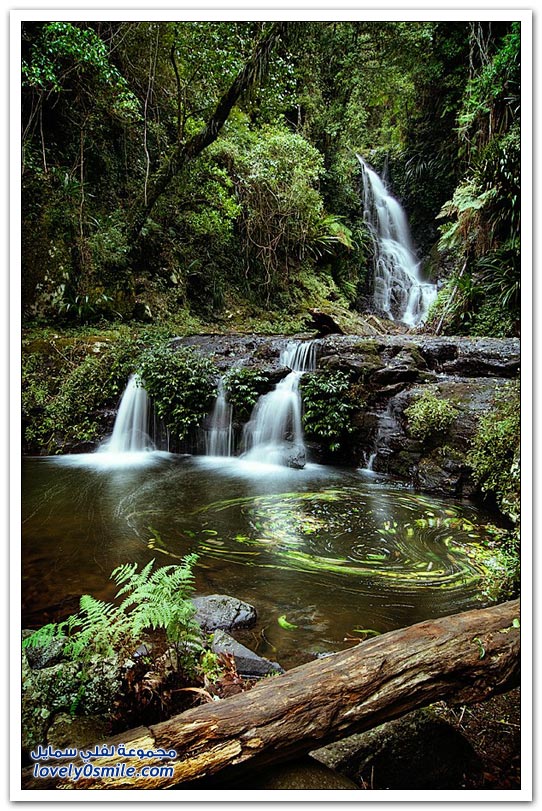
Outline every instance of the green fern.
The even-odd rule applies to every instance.
[[[195,609],[189,598],[194,589],[194,577],[192,569],[198,558],[193,554],[185,557],[182,564],[167,566],[153,570],[155,560],[150,561],[139,573],[137,563],[122,564],[113,571],[111,577],[119,588],[116,597],[124,597],[120,604],[108,603],[87,595],[80,597],[80,611],[59,624],[48,624],[23,641],[23,646],[45,647],[55,639],[66,639],[63,651],[66,658],[83,663],[88,662],[93,655],[109,656],[134,647],[139,643],[144,632],[150,630],[163,630],[169,643],[174,645],[177,651],[191,649],[195,655],[202,650],[199,628],[194,619]]]
[[[24,639],[22,643],[23,649],[30,647],[43,648],[49,646],[53,641],[59,637],[58,626],[56,623],[49,623],[36,631]]]

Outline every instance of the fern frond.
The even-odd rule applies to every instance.
[[[23,649],[29,647],[45,647],[60,636],[57,623],[49,623],[36,631],[24,639],[22,643]]]

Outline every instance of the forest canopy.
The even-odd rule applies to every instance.
[[[218,323],[235,312],[258,313],[262,307],[294,317],[308,307],[335,300],[352,313],[372,311],[372,242],[362,213],[358,152],[381,174],[406,209],[424,272],[440,288],[425,327],[447,334],[511,336],[518,331],[520,272],[520,22],[22,22],[22,288],[25,320],[65,323],[198,318],[200,323]]]

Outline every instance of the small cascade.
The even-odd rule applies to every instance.
[[[292,467],[301,467],[305,466],[306,452],[303,435],[301,397],[299,391],[299,384],[303,372],[316,369],[316,344],[312,341],[300,343],[290,342],[281,353],[280,364],[293,370],[277,384],[274,390],[260,397],[254,408],[250,421],[245,425],[243,433],[244,458],[253,461],[275,464],[286,464]]]
[[[154,450],[154,445],[148,434],[150,409],[148,395],[137,375],[132,375],[129,380],[120,402],[111,437],[103,443],[98,450],[101,453],[115,454],[138,453]]]
[[[206,456],[218,456],[231,457],[233,452],[232,405],[228,402],[223,380],[221,377],[218,384],[218,392],[214,407],[211,416],[209,427],[205,435]]]
[[[376,430],[372,450],[365,455],[367,460],[365,470],[374,473],[376,464],[376,472],[383,472],[386,468],[386,459],[390,454],[398,441],[401,441],[401,435],[398,424],[398,414],[393,399],[388,404],[386,408],[376,416]]]
[[[387,190],[381,178],[365,162],[361,156],[357,155],[362,168],[364,218],[372,235],[375,253],[374,286],[374,305],[392,320],[398,320],[409,326],[414,326],[424,321],[430,306],[436,297],[436,285],[422,281],[420,274],[420,265],[416,258],[406,215],[401,205]]]

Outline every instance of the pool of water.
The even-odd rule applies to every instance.
[[[162,453],[132,454],[121,460],[104,454],[24,459],[23,464],[23,494],[22,595],[23,627],[34,627],[76,611],[81,593],[112,600],[115,589],[108,576],[117,565],[133,561],[143,564],[154,558],[158,566],[176,562],[188,553],[197,552],[196,587],[198,594],[227,593],[252,603],[258,611],[258,626],[244,633],[242,641],[288,668],[322,653],[343,649],[363,636],[365,630],[383,632],[427,618],[441,616],[483,604],[479,597],[480,566],[475,551],[487,539],[486,517],[470,504],[417,494],[364,472],[311,465],[301,470],[217,457],[182,457]]]

